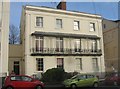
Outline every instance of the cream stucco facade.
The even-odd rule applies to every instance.
[[[66,72],[73,72],[75,71],[83,73],[95,73],[100,74],[105,72],[104,59],[103,39],[102,28],[102,20],[101,16],[97,15],[84,13],[61,10],[43,7],[29,6],[24,6],[22,11],[21,24],[21,40],[23,52],[23,59],[25,62],[25,74],[30,75],[37,73],[44,72],[49,69],[51,68],[55,68],[60,67],[64,68]],[[78,26],[78,29],[74,28]],[[37,20],[37,16],[38,18],[40,20]],[[39,25],[41,26],[37,26],[37,24]],[[55,27],[58,26],[59,23],[59,27]],[[92,28],[92,30],[89,29]]]
[[[9,8],[10,10],[9,6],[9,2],[0,2],[0,76],[6,76],[7,73],[8,75],[8,50],[9,36]]]

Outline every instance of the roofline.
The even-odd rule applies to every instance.
[[[31,5],[27,5],[23,7],[25,7],[25,10],[34,10],[32,11],[38,10],[36,11],[40,10],[41,11],[45,11],[51,13],[57,13],[61,14],[59,13],[64,14],[72,15],[83,16],[95,18],[102,19],[102,16],[97,14],[93,14],[82,12],[77,11],[79,12],[76,11],[71,11],[58,9],[50,7],[36,6]]]
[[[112,20],[104,18],[103,19],[103,20],[107,20],[113,22],[119,22],[120,20]]]

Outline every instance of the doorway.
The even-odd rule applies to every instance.
[[[18,75],[20,74],[20,62],[18,61],[14,61],[14,68],[13,66],[15,74]]]

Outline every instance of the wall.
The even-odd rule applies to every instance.
[[[1,34],[1,52],[0,63],[1,69],[0,70],[0,74],[1,72],[4,73],[8,73],[8,46],[9,40],[8,42],[9,38],[9,2],[3,2],[3,6],[2,11],[3,9],[2,17],[2,21]]]
[[[104,43],[105,55],[105,59],[106,71],[109,72],[113,71],[113,67],[115,70],[118,70],[118,26],[117,22],[115,22],[108,20],[104,19],[103,22],[103,24],[106,24],[106,28],[103,28],[103,33]]]
[[[24,69],[25,69],[24,65],[24,61],[22,57],[22,51],[23,53],[22,49],[22,45],[20,44],[10,44],[9,47],[9,66],[8,64],[9,68],[9,75],[13,69],[14,71],[13,67],[14,69],[14,61],[19,61],[20,63],[20,74],[24,74]]]

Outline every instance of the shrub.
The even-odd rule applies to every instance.
[[[47,82],[60,82],[64,80],[64,75],[65,73],[64,69],[60,68],[51,68],[53,69],[49,69],[43,74],[42,81]]]
[[[70,73],[66,72],[65,71],[64,79],[68,79],[80,73],[77,72],[68,72]]]

